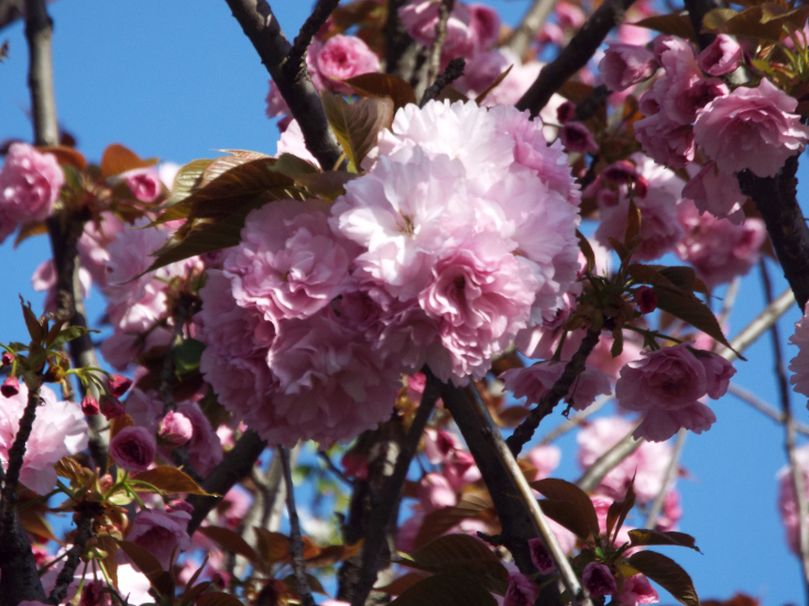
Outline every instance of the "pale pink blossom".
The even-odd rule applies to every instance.
[[[676,253],[684,261],[690,263],[707,286],[711,288],[746,274],[759,259],[761,247],[766,239],[766,229],[762,220],[755,218],[747,219],[737,225],[726,219],[718,219],[708,214],[700,215],[695,206],[689,203],[682,203],[679,209],[679,219],[685,230],[685,235],[676,246]]]
[[[202,476],[207,476],[223,458],[223,449],[218,437],[207,418],[196,402],[188,400],[179,404],[177,409],[179,414],[183,415],[190,421],[192,429],[191,438],[187,445],[187,451],[190,465]]]
[[[740,223],[744,217],[742,209],[746,196],[741,192],[736,175],[719,171],[715,163],[711,162],[701,168],[699,172],[690,179],[683,189],[683,196],[693,200],[698,210],[702,213],[709,213],[718,218],[726,218],[735,223]]]
[[[700,433],[710,428],[716,418],[712,410],[699,400],[707,395],[716,398],[724,394],[730,376],[735,372],[730,364],[718,355],[707,352],[692,353],[685,343],[675,346],[644,353],[644,357],[627,365],[622,371],[616,386],[616,397],[619,404],[626,409],[642,413],[642,422],[633,434],[651,441],[662,441],[668,439],[682,427]]]
[[[277,144],[276,150],[277,155],[288,154],[294,155],[310,163],[315,166],[320,167],[318,160],[311,153],[306,146],[305,140],[300,125],[296,120],[292,120],[288,126],[281,134]]]
[[[418,494],[419,500],[427,513],[441,508],[453,506],[457,503],[457,496],[455,491],[450,485],[448,481],[443,475],[436,473],[428,473],[419,481]]]
[[[305,318],[322,309],[346,288],[351,257],[347,247],[335,238],[328,225],[326,216],[317,202],[307,203],[291,200],[278,200],[251,212],[246,219],[241,235],[241,244],[228,252],[224,260],[225,275],[230,279],[234,298],[238,305],[247,309],[256,309],[278,328],[279,321],[289,318]]]
[[[644,47],[640,46],[617,43],[612,43],[607,48],[604,55],[599,64],[599,71],[607,87],[614,91],[621,91],[651,77],[657,69],[658,63],[655,54]]]
[[[809,397],[809,305],[808,305],[803,316],[795,325],[795,329],[790,339],[790,343],[798,347],[798,353],[790,360],[789,369],[792,374],[790,381],[793,385],[795,391]]]
[[[764,77],[756,88],[739,87],[727,95],[716,98],[703,108],[693,126],[696,142],[708,158],[714,161],[721,171],[729,173],[747,170],[760,177],[767,177],[775,175],[788,158],[800,152],[809,138],[809,128],[801,124],[800,116],[794,113],[797,106],[797,101],[776,87]]]
[[[712,76],[721,76],[729,73],[735,70],[740,64],[743,54],[741,46],[732,37],[722,33],[715,35],[714,39],[700,54],[698,58],[698,62],[701,69]]]
[[[362,74],[379,71],[380,65],[379,59],[363,40],[355,36],[338,34],[329,38],[324,43],[317,39],[311,43],[307,50],[306,62],[315,85],[318,89],[327,88],[334,91],[347,94],[353,93],[353,89],[343,81]]]
[[[174,555],[174,559],[183,551],[191,548],[191,541],[186,529],[191,516],[188,512],[181,510],[166,511],[157,509],[141,511],[137,514],[127,535],[126,539],[148,550],[158,561],[164,570],[168,570]]]
[[[627,488],[634,478],[634,490],[640,503],[649,502],[656,498],[662,488],[664,476],[672,458],[672,447],[664,442],[644,442],[632,453],[606,474],[597,487],[597,492],[615,500],[622,499],[626,493]],[[587,469],[592,465],[605,453],[633,431],[633,423],[621,417],[600,417],[585,427],[577,434],[578,452],[578,461],[582,469]]]
[[[0,243],[20,224],[30,222],[42,221],[48,217],[64,183],[64,175],[56,159],[52,154],[42,153],[35,148],[25,143],[12,143],[8,150],[3,168],[0,172]]]
[[[134,426],[128,426],[119,431],[111,440],[109,454],[114,463],[123,469],[133,472],[145,471],[153,462],[156,454],[156,443],[153,433],[144,427]]]
[[[792,470],[787,465],[780,469],[777,475],[778,485],[778,508],[785,528],[787,543],[791,551],[795,554],[800,554],[800,520],[798,503],[795,497],[795,487]],[[804,499],[809,499],[809,445],[804,445],[795,449],[794,453],[799,472],[803,479]]]
[[[445,40],[442,49],[442,56],[449,59],[460,56],[469,57],[477,50],[483,50],[495,42],[499,31],[499,20],[494,12],[486,7],[473,5],[469,6],[461,2],[456,2],[447,22]],[[408,34],[421,44],[427,46],[431,45],[436,37],[439,14],[439,3],[428,0],[410,0],[399,9],[399,17]]]
[[[79,453],[87,447],[88,442],[86,421],[78,405],[67,401],[59,401],[53,391],[44,385],[39,392],[41,403],[38,407],[30,436],[26,444],[26,450],[20,475],[20,482],[28,488],[39,494],[45,494],[52,489],[56,481],[56,473],[54,466],[62,457]],[[19,428],[19,424],[28,401],[29,390],[25,383],[19,383],[17,393],[10,397],[0,396],[0,463],[4,468],[8,466],[9,453]]]
[[[557,446],[550,444],[541,444],[530,449],[524,458],[534,467],[535,472],[531,480],[535,481],[549,477],[552,471],[558,467],[561,459],[561,452]]]

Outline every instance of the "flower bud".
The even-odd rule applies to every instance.
[[[119,431],[111,441],[109,453],[113,461],[120,467],[129,471],[138,472],[146,470],[153,461],[156,454],[156,444],[152,433],[144,427],[136,426],[129,426]]]
[[[2,357],[0,361],[2,366],[8,366],[12,364],[15,358],[14,354],[10,352],[6,351],[7,352],[3,352]]]
[[[108,394],[101,395],[100,404],[100,412],[104,415],[107,420],[111,420],[124,414],[125,410],[121,402],[115,397]]]
[[[111,394],[118,398],[125,394],[132,385],[132,381],[128,378],[118,374],[114,374],[109,376],[108,385]]]
[[[172,446],[181,446],[189,442],[193,436],[193,426],[191,420],[184,414],[173,411],[169,411],[163,418],[160,423],[158,433],[160,439]]]
[[[586,565],[582,574],[582,583],[591,596],[601,596],[614,594],[617,590],[616,582],[614,577],[608,566],[600,562],[593,561]]]
[[[83,413],[87,416],[92,416],[100,413],[100,408],[99,404],[95,397],[88,393],[83,398],[81,402],[81,408]]]
[[[647,286],[642,286],[636,290],[634,294],[634,298],[641,313],[645,314],[653,312],[657,307],[657,298],[653,289]]]
[[[19,393],[19,379],[15,376],[8,376],[4,381],[0,387],[0,392],[4,397],[9,398],[13,397]]]

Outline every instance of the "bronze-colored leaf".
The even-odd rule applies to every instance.
[[[259,556],[251,546],[243,539],[241,535],[234,531],[224,527],[214,526],[202,526],[197,531],[225,548],[226,551],[240,555],[246,558],[250,562],[255,564],[259,560]]]
[[[164,596],[174,596],[174,581],[171,574],[163,569],[160,563],[154,555],[147,549],[135,543],[128,541],[119,541],[119,545],[129,559],[134,565],[138,569],[148,578],[152,587]]]
[[[668,591],[680,602],[686,606],[700,606],[700,602],[690,576],[681,566],[668,557],[658,553],[644,550],[631,555],[628,559],[630,565],[660,585]]]
[[[120,144],[111,144],[103,151],[100,167],[102,176],[106,178],[112,177],[131,170],[148,167],[157,164],[158,160],[153,158],[149,159],[142,159],[132,151],[126,147]]]
[[[485,87],[483,91],[476,96],[475,101],[478,105],[482,104],[490,93],[500,85],[508,76],[515,65],[511,64],[501,73],[489,85]]]
[[[343,149],[352,167],[357,171],[367,153],[376,145],[380,131],[390,126],[392,122],[394,111],[394,101],[388,97],[376,97],[359,99],[353,103],[346,102],[342,97],[325,91],[321,96],[329,124]]]
[[[489,500],[472,494],[463,496],[459,503],[454,506],[442,508],[429,513],[424,517],[414,542],[414,546],[417,550],[445,533],[465,519],[471,519],[478,518],[492,506]]]
[[[630,24],[633,25],[653,30],[665,34],[673,35],[682,38],[691,40],[695,40],[696,36],[689,16],[685,13],[672,13],[664,15],[655,15]]]
[[[205,170],[214,160],[210,159],[197,159],[181,167],[175,176],[166,205],[171,206],[187,198],[199,185]]]
[[[212,496],[206,491],[192,478],[184,472],[172,466],[162,465],[136,474],[131,478],[136,482],[142,482],[155,487],[167,493],[172,494],[185,493],[206,496]]]
[[[196,606],[243,606],[242,602],[230,594],[223,592],[212,591],[204,593],[197,597],[196,602]]]
[[[361,96],[388,97],[392,99],[396,110],[408,104],[416,104],[415,94],[411,85],[401,78],[393,74],[373,73],[369,73],[356,76],[344,81]]]
[[[673,531],[664,532],[651,529],[633,529],[628,532],[632,546],[667,545],[687,547],[701,553],[700,549],[697,546],[694,537],[685,533]]]
[[[540,503],[544,511],[549,508],[548,516],[553,517],[583,539],[591,535],[597,535],[599,531],[598,518],[590,497],[575,484],[556,478],[548,478],[531,483],[531,486],[548,499]],[[553,516],[564,515],[565,523]]]
[[[260,527],[254,527],[257,538],[257,546],[259,555],[268,563],[272,563],[289,559],[290,555],[290,541],[287,536],[277,532],[272,532]]]
[[[442,573],[431,576],[413,585],[407,589],[392,602],[390,606],[495,606],[496,602],[487,588],[471,575]]]
[[[44,153],[49,153],[55,156],[60,165],[67,165],[72,166],[80,170],[84,170],[87,165],[87,161],[83,154],[73,147],[62,145],[57,145],[53,146],[44,146],[37,149]]]
[[[408,564],[419,569],[437,573],[461,573],[473,575],[480,583],[491,591],[504,591],[507,581],[508,573],[498,557],[493,552],[483,541],[468,535],[454,534],[439,537],[413,553]]]

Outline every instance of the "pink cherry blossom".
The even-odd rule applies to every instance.
[[[756,88],[739,87],[729,94],[716,98],[703,108],[694,125],[695,140],[707,157],[715,162],[720,171],[731,173],[747,170],[760,177],[774,176],[788,158],[800,152],[809,138],[809,128],[801,124],[800,117],[794,113],[797,106],[797,101],[776,87],[764,77]]]
[[[809,306],[807,306],[804,315],[795,325],[795,329],[793,334],[790,338],[790,343],[798,347],[798,352],[791,360],[789,366],[789,370],[793,373],[790,379],[795,391],[809,397]]]
[[[184,401],[177,406],[178,413],[184,416],[190,421],[192,429],[191,438],[187,445],[187,451],[190,465],[202,476],[208,475],[223,458],[222,446],[218,437],[207,418],[195,401]]]
[[[343,81],[362,74],[379,71],[380,65],[379,59],[363,40],[355,36],[338,34],[329,38],[324,42],[316,40],[311,43],[307,50],[307,66],[318,89],[328,88],[337,92],[349,94],[354,90]]]
[[[715,398],[724,394],[729,377],[735,372],[729,363],[715,354],[700,351],[698,356],[691,352],[686,344],[674,346],[644,353],[644,357],[627,365],[622,371],[616,386],[616,397],[621,407],[643,413],[642,421],[633,435],[652,441],[662,441],[668,439],[682,427],[700,433],[710,428],[716,418],[712,410],[698,400],[709,394]]]
[[[75,454],[85,449],[88,443],[87,426],[79,406],[71,402],[58,400],[54,392],[44,385],[39,392],[41,403],[38,407],[30,436],[28,440],[20,476],[21,483],[38,494],[45,494],[53,488],[56,480],[56,473],[54,466],[62,457]],[[17,393],[10,397],[0,396],[0,463],[4,468],[8,465],[9,453],[19,428],[19,424],[28,401],[29,390],[25,383],[19,383]]]
[[[160,423],[158,434],[161,440],[172,446],[182,446],[189,442],[193,434],[193,427],[190,420],[184,414],[173,411],[169,411],[163,418]]]
[[[191,548],[191,542],[186,529],[191,516],[188,512],[181,510],[166,511],[157,509],[138,512],[125,539],[146,548],[160,563],[167,571],[172,560],[172,555],[177,556],[182,551]]]
[[[158,171],[156,167],[149,167],[151,168],[137,169],[121,174],[119,178],[123,179],[133,195],[138,201],[146,203],[152,203],[161,195],[163,187],[161,181]]]
[[[122,429],[110,440],[110,458],[119,466],[127,471],[138,472],[146,470],[153,463],[156,453],[156,442],[153,434],[147,428],[136,426],[130,426]]]
[[[699,172],[690,179],[683,189],[683,196],[692,200],[701,213],[709,213],[718,218],[726,218],[737,224],[745,217],[741,209],[747,197],[741,192],[736,175],[719,171],[715,163],[711,162],[702,167]]]
[[[535,583],[528,577],[522,574],[515,572],[509,576],[509,580],[503,602],[503,606],[530,606],[534,604],[538,596],[538,589]]]
[[[652,76],[657,68],[658,63],[655,55],[645,47],[618,43],[612,43],[607,48],[604,55],[599,64],[599,70],[606,86],[615,91],[621,91]]]
[[[636,606],[650,604],[655,604],[659,602],[659,596],[657,592],[646,577],[641,574],[636,574],[622,580],[618,594],[615,598],[618,606]]]
[[[693,266],[702,280],[711,288],[747,273],[760,257],[760,250],[766,239],[766,227],[760,219],[750,218],[737,225],[726,219],[718,219],[709,214],[700,215],[695,206],[689,203],[682,203],[679,209],[679,219],[685,230],[685,235],[676,246],[676,252],[679,257]]]
[[[549,361],[535,364],[527,368],[507,370],[501,377],[504,381],[506,389],[512,392],[515,397],[526,397],[527,404],[537,404],[563,374],[567,361]],[[586,368],[577,378],[566,396],[565,401],[578,410],[583,410],[593,403],[598,395],[608,395],[612,392],[609,378],[599,370],[592,368]]]
[[[242,243],[227,253],[224,262],[225,275],[230,278],[234,298],[241,307],[259,310],[265,319],[277,325],[282,319],[308,317],[323,308],[346,287],[351,256],[347,248],[333,236],[327,223],[327,218],[317,203],[303,203],[292,200],[279,200],[266,205],[248,215],[242,233]]]
[[[722,33],[718,33],[714,39],[699,55],[698,62],[701,69],[712,76],[721,76],[729,73],[733,71],[739,66],[743,54],[741,46],[731,37]]]
[[[64,183],[64,174],[53,154],[41,153],[26,143],[11,143],[0,176],[0,243],[21,223],[42,221],[48,217]]]
[[[614,577],[608,566],[600,562],[593,562],[587,564],[582,573],[582,584],[591,596],[601,596],[614,594],[617,590],[616,582]]]

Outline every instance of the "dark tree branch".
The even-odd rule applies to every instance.
[[[239,481],[248,476],[256,461],[266,446],[266,442],[261,439],[254,431],[248,430],[239,439],[234,446],[208,476],[203,485],[204,490],[217,495],[223,495]],[[208,514],[215,506],[221,497],[209,497],[193,495],[187,499],[194,509],[187,529],[191,536]]]
[[[285,61],[284,70],[285,76],[292,81],[297,75],[299,70],[305,70],[304,56],[312,40],[338,5],[340,0],[318,0],[312,12],[306,20],[295,38]]]
[[[788,159],[784,166],[774,177],[758,177],[747,171],[738,174],[739,184],[743,193],[753,200],[766,225],[768,233],[785,276],[794,294],[799,306],[804,309],[809,298],[809,230],[796,198],[798,159],[797,155]]]
[[[398,11],[408,0],[387,0],[387,15],[385,25],[385,73],[396,73],[408,81],[411,74],[412,68],[402,69],[401,61],[408,55],[412,55],[417,46],[413,39],[406,32],[398,16]]]
[[[17,499],[17,491],[20,473],[22,468],[28,440],[30,436],[36,416],[37,409],[41,401],[39,394],[39,385],[28,385],[29,390],[27,402],[22,416],[19,422],[18,430],[8,454],[8,462],[2,490],[0,494],[0,513],[0,534],[7,534],[13,525],[13,514]]]
[[[0,0],[0,30],[14,23],[18,20],[24,17],[24,10],[25,0]]]
[[[700,48],[704,48],[712,42],[715,36],[712,33],[702,32],[702,25],[704,16],[710,11],[719,6],[715,0],[684,0],[685,6],[688,12],[689,18],[698,42]]]
[[[536,80],[517,103],[517,108],[521,110],[529,110],[532,116],[536,116],[547,103],[553,94],[572,76],[587,64],[613,27],[622,21],[625,11],[633,4],[634,0],[605,0],[574,36],[568,44],[553,61],[544,66]]]
[[[403,442],[392,474],[386,479],[377,503],[373,504],[368,529],[364,540],[359,578],[354,590],[351,602],[352,606],[363,606],[368,595],[376,582],[379,565],[382,559],[380,555],[391,530],[395,525],[396,521],[395,517],[403,488],[411,462],[416,453],[420,441],[439,396],[439,381],[427,370],[427,381],[417,413]]]
[[[596,346],[600,336],[600,330],[589,329],[579,347],[565,367],[563,373],[537,405],[514,431],[506,441],[512,453],[517,456],[527,442],[531,440],[536,429],[542,420],[549,415],[560,401],[566,397],[579,375],[584,371],[587,358]]]
[[[81,558],[92,535],[94,521],[96,516],[102,512],[99,504],[85,503],[79,512],[72,547],[68,550],[65,562],[57,577],[54,587],[49,597],[49,602],[53,604],[61,604],[66,596],[69,586],[74,580],[75,572],[81,562]]]
[[[444,88],[463,75],[465,67],[465,60],[462,58],[455,58],[450,61],[444,71],[437,76],[435,80],[425,91],[419,103],[421,107],[431,100],[436,99]]]
[[[520,23],[511,33],[505,44],[519,57],[523,57],[530,47],[531,43],[545,23],[548,17],[553,10],[556,4],[556,0],[534,0],[522,19]]]
[[[287,104],[293,116],[301,126],[307,148],[317,159],[325,170],[331,169],[338,161],[341,154],[338,146],[330,131],[320,99],[305,69],[298,69],[294,77],[288,77],[284,66],[290,51],[290,45],[282,32],[279,24],[266,0],[226,0],[234,16],[251,42]]]
[[[287,448],[278,446],[278,454],[281,461],[286,489],[286,500],[290,526],[292,565],[296,582],[298,594],[304,606],[316,606],[306,576],[303,554],[303,545],[299,520],[295,502],[294,486],[292,476],[289,452]]]

